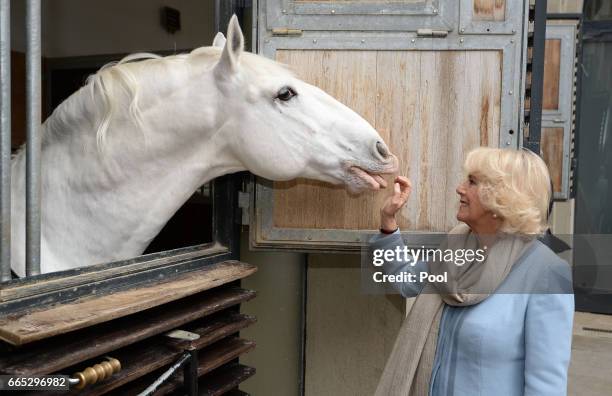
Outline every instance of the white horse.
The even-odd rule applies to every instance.
[[[112,66],[103,68],[90,78],[87,84],[61,104],[43,124],[42,147],[42,223],[41,272],[45,273],[133,257],[140,254],[166,223],[199,186],[221,175],[246,170],[270,180],[286,180],[303,177],[344,185],[353,193],[385,187],[385,180],[379,175],[396,171],[397,159],[391,154],[374,128],[360,116],[321,90],[296,78],[281,64],[243,51],[243,35],[234,16],[229,23],[227,40],[218,34],[212,47],[203,47],[186,54],[163,57],[147,54],[131,55]],[[25,276],[25,154],[22,150],[14,159],[12,165],[12,236],[11,267],[20,276]]]

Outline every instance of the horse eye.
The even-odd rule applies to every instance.
[[[292,98],[297,95],[297,94],[293,88],[286,86],[280,89],[277,94],[276,98],[283,101],[288,101]]]

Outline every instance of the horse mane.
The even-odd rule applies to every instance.
[[[104,110],[96,128],[96,140],[99,148],[104,147],[106,136],[112,119],[117,109],[117,89],[123,87],[126,91],[130,99],[129,110],[129,114],[137,126],[141,129],[143,125],[141,113],[138,105],[139,97],[139,82],[130,68],[127,64],[134,61],[154,59],[161,59],[161,56],[150,53],[137,53],[126,56],[117,62],[111,62],[103,66],[94,74],[88,77],[86,84],[89,88],[94,104],[96,96],[102,99]]]
[[[221,49],[214,47],[201,47],[193,50],[189,53],[165,56],[166,57],[150,53],[137,53],[128,55],[118,61],[109,63],[103,66],[94,74],[88,77],[84,86],[76,95],[84,95],[89,93],[93,107],[92,112],[97,121],[95,129],[97,146],[101,150],[105,145],[106,138],[112,120],[119,108],[119,101],[121,90],[127,95],[129,102],[128,114],[139,130],[143,130],[143,120],[139,106],[140,84],[139,71],[153,61],[161,67],[165,67],[176,61],[185,61],[196,57],[202,59],[202,64],[211,64],[217,61],[221,54]],[[281,69],[288,73],[287,67],[274,61],[244,51],[241,58],[241,64],[248,72],[256,73],[264,71],[277,72]],[[57,108],[62,114],[56,118],[62,119],[64,123],[73,118],[75,111],[74,100],[67,100]],[[95,107],[97,103],[102,103],[102,111]],[[70,106],[67,102],[74,102]]]

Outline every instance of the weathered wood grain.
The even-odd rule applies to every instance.
[[[583,5],[584,0],[547,0],[547,12],[550,13],[578,13],[578,14],[582,13]]]
[[[105,394],[119,387],[165,366],[172,364],[182,355],[182,351],[168,345],[145,344],[146,348],[127,349],[122,356],[122,370],[111,378],[80,391],[74,391],[69,394],[86,396],[96,396]],[[241,354],[251,350],[254,346],[253,342],[236,338],[226,338],[199,352],[199,358],[200,366],[198,370],[200,376],[221,365],[230,361]]]
[[[199,390],[201,396],[218,396],[226,394],[241,383],[250,377],[255,374],[255,368],[243,365],[237,364],[235,365],[229,365],[226,367],[221,367],[204,376],[201,380]]]
[[[543,153],[543,158],[548,167],[553,185],[553,192],[560,192],[562,187],[563,165],[563,152],[564,146],[563,142],[564,132],[564,128],[559,128],[543,127],[541,133],[541,149]]]
[[[224,340],[200,352],[199,357],[198,376],[203,376],[224,365],[255,348],[255,342],[236,338]],[[177,388],[178,385],[182,384],[182,375],[175,375],[174,380],[161,387],[154,395],[164,395]]]
[[[141,256],[131,259],[122,261],[120,266],[115,263],[102,265],[88,266],[75,269],[73,274],[67,276],[63,273],[52,273],[44,274],[42,281],[39,276],[32,279],[25,278],[19,279],[16,284],[0,287],[0,302],[22,298],[34,295],[38,295],[62,289],[66,289],[88,283],[92,283],[120,275],[125,275],[161,267],[181,261],[193,260],[227,252],[227,248],[217,244],[208,244],[197,247],[184,249],[184,253],[164,252],[153,254],[159,257],[151,260],[149,255]]]
[[[84,361],[178,327],[197,319],[251,299],[255,296],[255,292],[234,287],[226,289],[213,290],[167,304],[107,323],[89,328],[76,333],[43,341],[45,345],[33,345],[0,357],[0,373],[19,375],[43,375],[50,374]],[[207,334],[206,328],[193,330],[199,334]],[[210,326],[220,321],[216,318]]]
[[[506,0],[473,0],[473,20],[478,21],[505,21],[505,16]]]
[[[143,286],[98,297],[93,297],[22,314],[10,315],[0,319],[0,339],[15,345],[20,345],[83,328],[138,312],[240,279],[256,272],[256,266],[236,261],[226,261],[178,276],[172,280]]]
[[[403,230],[444,231],[454,226],[457,200],[455,190],[456,186],[463,176],[461,167],[466,152],[480,145],[499,146],[501,91],[501,53],[497,51],[343,51],[279,50],[276,58],[290,65],[301,78],[320,87],[353,109],[373,124],[400,160],[400,173],[413,179],[414,191],[399,223]],[[367,193],[359,197],[349,196],[342,188],[316,182],[294,181],[274,184],[274,227],[328,229],[378,229],[378,209],[390,190],[377,193]]]
[[[547,39],[545,48],[544,69],[543,94],[542,110],[559,110],[559,97],[560,75],[561,51],[561,39]]]

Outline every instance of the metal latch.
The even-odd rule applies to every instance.
[[[303,32],[301,29],[281,28],[273,28],[272,31],[273,36],[301,36]]]
[[[422,28],[424,29],[417,29],[417,33],[416,31],[418,37],[435,37],[442,38],[447,36],[449,32],[445,30],[434,30],[426,28]]]

